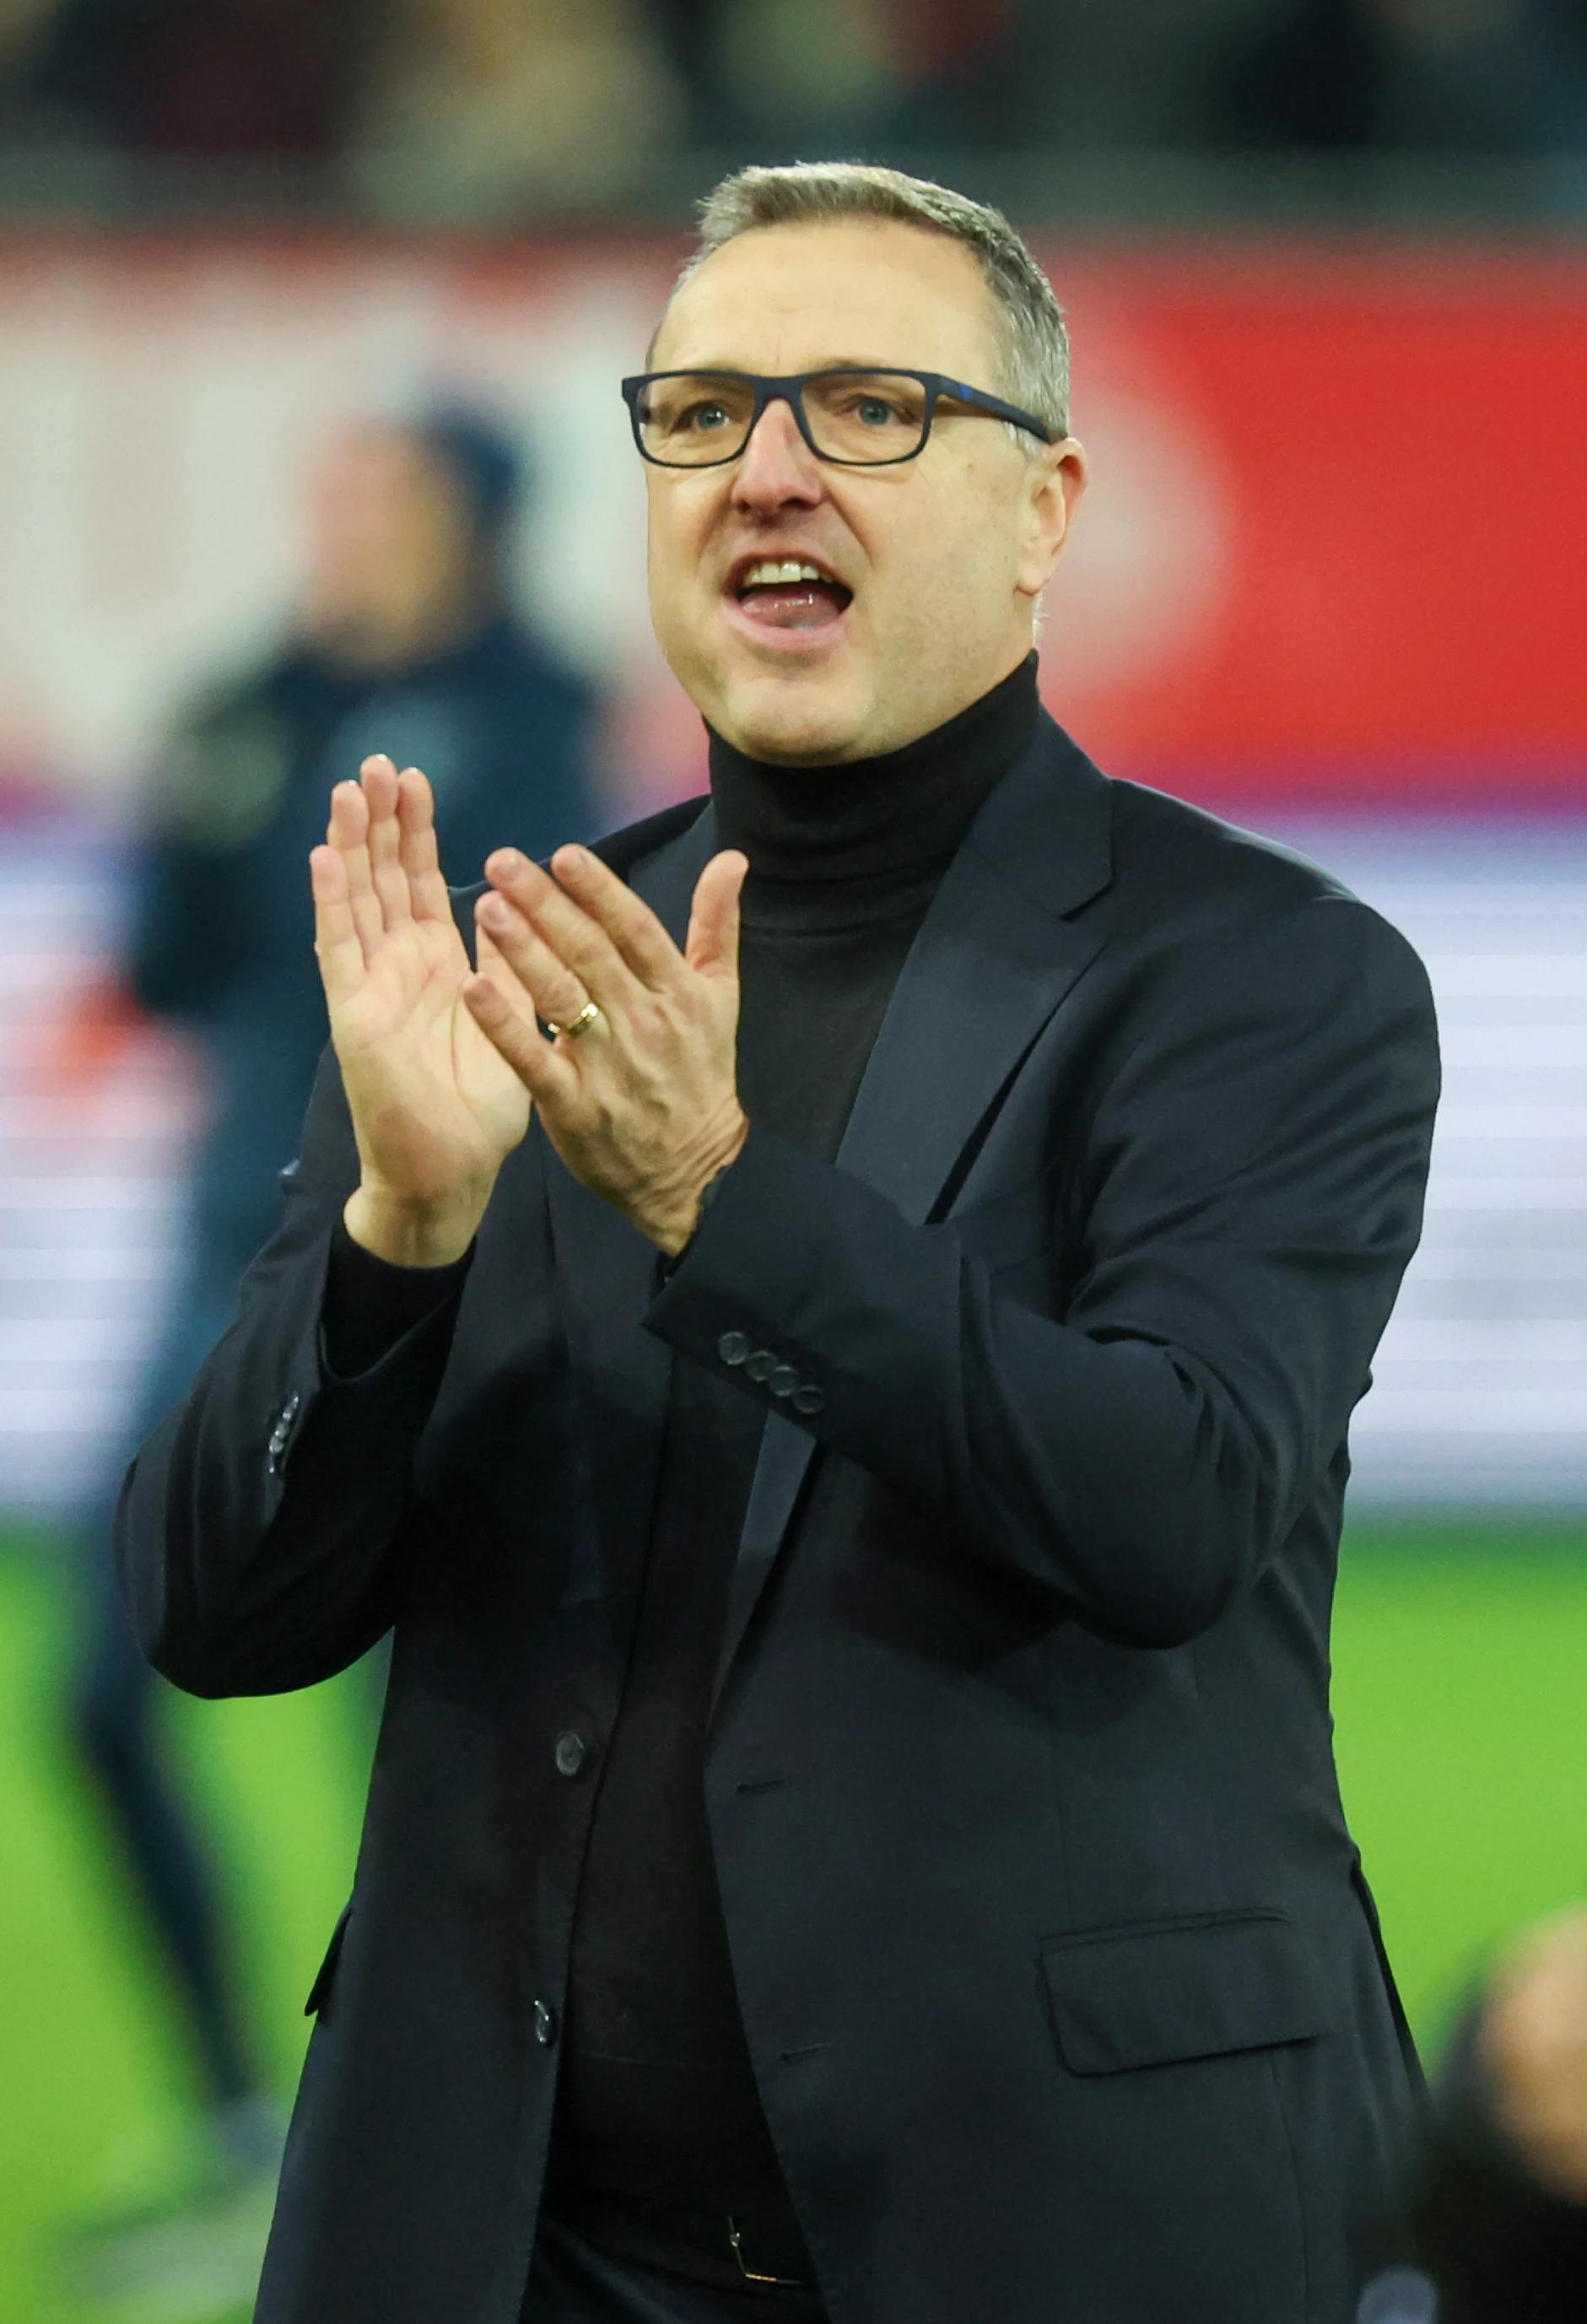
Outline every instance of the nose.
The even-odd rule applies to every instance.
[[[825,495],[826,484],[821,467],[803,438],[789,403],[780,399],[770,402],[758,420],[734,471],[734,496],[736,505],[761,514],[791,505],[816,505]]]

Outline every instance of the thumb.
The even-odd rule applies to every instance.
[[[740,927],[740,893],[749,866],[745,855],[732,849],[716,855],[706,864],[695,889],[686,946],[686,958],[690,967],[710,978],[736,977]]]

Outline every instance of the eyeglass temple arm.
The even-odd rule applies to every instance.
[[[1035,435],[1045,444],[1058,440],[1054,430],[1036,415],[969,385],[939,375],[937,382],[939,393],[1014,424]]]

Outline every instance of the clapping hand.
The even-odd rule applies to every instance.
[[[697,884],[686,946],[682,953],[645,903],[588,850],[567,845],[553,857],[549,874],[511,848],[495,853],[484,866],[493,891],[476,906],[483,969],[463,991],[474,1020],[539,1107],[542,1127],[567,1167],[668,1254],[680,1250],[694,1231],[705,1186],[737,1155],[748,1130],[736,1091],[739,899],[747,860],[734,851],[715,855]],[[536,1018],[558,1029],[548,1040]]]
[[[438,864],[430,789],[422,773],[376,755],[334,791],[327,843],[311,853],[317,953],[361,1165],[361,1183],[344,1213],[348,1231],[365,1248],[397,1265],[443,1266],[468,1250],[506,1155],[523,1139],[536,1102],[548,1135],[570,1170],[666,1251],[677,1252],[693,1231],[705,1186],[737,1153],[748,1129],[736,1093],[738,897],[746,861],[733,852],[714,857],[697,882],[687,945],[681,954],[650,908],[586,849],[566,846],[553,860],[554,878],[510,848],[486,863],[493,891],[477,905],[478,972],[470,966]]]
[[[318,964],[362,1167],[360,1186],[346,1206],[346,1224],[355,1240],[393,1264],[445,1265],[467,1250],[503,1159],[526,1134],[531,1114],[530,1090],[484,1032],[465,994],[475,986],[517,988],[484,932],[477,978],[457,927],[438,861],[429,786],[422,774],[379,755],[364,761],[359,780],[335,788],[327,841],[310,855]]]

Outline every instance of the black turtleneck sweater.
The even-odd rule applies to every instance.
[[[758,2095],[743,2034],[715,1873],[704,1787],[709,1704],[733,1568],[765,1418],[761,1409],[702,1367],[675,1364],[645,1583],[620,1713],[606,1753],[582,1874],[573,1943],[552,2170],[567,2192],[752,2222],[788,2273],[807,2273]],[[943,728],[890,755],[836,767],[786,769],[752,762],[713,733],[709,771],[720,838],[750,859],[743,901],[738,1086],[749,1119],[824,1159],[833,1159],[901,966],[944,874],[983,802],[1025,750],[1038,714],[1034,658]],[[327,1296],[327,1355],[338,1373],[364,1368],[415,1316],[412,1271],[386,1268],[341,1239]]]
[[[762,1410],[701,1366],[676,1363],[646,1582],[620,1718],[612,1738],[586,1853],[575,1930],[558,2134],[564,2168],[585,2182],[690,2209],[770,2221],[787,2204],[745,2046],[714,1868],[704,1787],[707,1716],[732,1571],[764,1423]],[[900,971],[943,875],[983,802],[1028,744],[1038,712],[1034,659],[955,720],[899,752],[864,762],[821,769],[766,767],[712,736],[711,781],[720,839],[750,859],[743,901],[738,1086],[749,1119],[826,1160],[833,1159]]]

